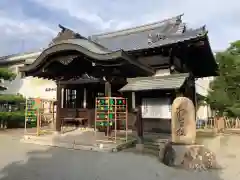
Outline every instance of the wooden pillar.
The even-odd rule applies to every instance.
[[[64,86],[63,91],[63,97],[62,95],[63,101],[63,108],[66,108],[66,88]]]
[[[62,89],[60,85],[59,81],[57,81],[57,93],[56,91],[57,95],[57,101],[56,116],[56,120],[54,126],[54,130],[57,132],[61,132],[61,120],[60,116],[61,106],[61,89]]]
[[[193,74],[191,74],[187,81],[187,83],[185,87],[185,89],[184,96],[187,97],[193,102],[195,110],[195,119],[197,114],[197,112],[196,114],[197,110],[197,98],[195,84],[195,78]]]
[[[143,125],[142,110],[141,106],[137,106],[139,107],[135,108],[136,118],[136,123],[137,129],[136,127],[137,133],[137,140],[136,149],[140,151],[143,151],[144,147],[144,143],[143,140],[144,142],[143,133]]]
[[[198,104],[197,99],[196,88],[195,79],[193,76],[193,103],[195,107],[195,120],[197,120],[197,114]]]
[[[137,106],[139,107],[135,108],[134,112],[136,113],[136,124],[137,128],[136,126],[138,140],[138,144],[144,143],[143,142],[143,121],[142,114],[142,110],[141,106]]]
[[[135,96],[135,92],[132,92],[132,108],[133,110],[136,106],[136,104],[135,100],[136,100]]]
[[[81,108],[81,87],[78,86],[76,90],[76,108]]]
[[[105,97],[111,97],[111,85],[109,81],[106,81],[105,84]]]

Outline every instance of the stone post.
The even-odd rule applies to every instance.
[[[175,144],[193,144],[195,143],[196,135],[196,128],[195,109],[193,103],[191,100],[185,97],[178,97],[173,101],[172,108],[172,118],[171,122],[172,132],[172,142]]]

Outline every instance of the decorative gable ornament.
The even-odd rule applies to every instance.
[[[167,39],[168,38],[164,35],[162,35],[158,33],[154,34],[150,33],[149,35],[148,33],[148,45],[152,45],[154,43],[158,42],[158,41]]]
[[[51,43],[48,45],[51,46],[61,41],[71,39],[84,39],[86,38],[82,36],[78,33],[74,32],[74,31],[63,26],[59,24],[59,27],[61,30],[57,35],[56,37],[52,39]]]

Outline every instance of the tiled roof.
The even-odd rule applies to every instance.
[[[189,74],[187,73],[184,73],[180,74],[174,74],[166,76],[144,77],[146,78],[134,78],[128,79],[128,84],[126,85],[118,91],[124,92],[131,91],[143,91],[150,90],[176,89],[180,88],[184,83],[187,77],[189,77]]]
[[[108,33],[96,35],[91,36],[90,38],[94,41],[112,50],[117,50],[122,49],[126,51],[129,51],[137,49],[144,49],[148,47],[149,47],[148,42],[149,36],[152,35],[158,34],[166,36],[173,35],[179,35],[183,33],[185,29],[185,23],[182,23],[181,17],[182,15],[175,17],[158,22],[141,26],[136,27]]]

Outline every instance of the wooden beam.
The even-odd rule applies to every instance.
[[[111,97],[111,85],[109,81],[106,81],[105,84],[105,96],[107,97]]]
[[[61,132],[61,117],[60,113],[61,109],[61,89],[62,89],[58,80],[57,85],[57,101],[56,116],[56,120],[54,124],[54,130],[57,132]]]

